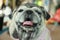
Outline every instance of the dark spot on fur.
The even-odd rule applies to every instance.
[[[13,34],[12,34],[14,38],[18,39],[18,34],[16,30],[16,28]]]

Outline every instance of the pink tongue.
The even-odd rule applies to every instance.
[[[23,21],[23,26],[32,26],[33,24],[33,22],[29,21],[25,21],[24,23]]]

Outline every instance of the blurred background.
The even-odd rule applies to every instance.
[[[43,6],[48,13],[49,13],[50,17],[48,20],[45,20],[46,25],[48,29],[49,29],[51,34],[52,40],[60,40],[60,0],[0,0],[0,40],[12,40],[9,36],[7,32],[8,30],[7,23],[10,22],[11,18],[12,20],[12,14],[15,9],[21,5],[28,2],[35,4],[39,6]],[[9,25],[9,24],[8,23],[8,25]]]

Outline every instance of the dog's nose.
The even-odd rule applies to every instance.
[[[25,21],[31,21],[31,18],[26,18]]]
[[[32,15],[33,11],[31,10],[26,10],[25,13],[26,13],[25,17],[25,21],[31,21],[32,19]]]
[[[27,10],[26,13],[30,15],[31,14],[34,12],[31,10]]]

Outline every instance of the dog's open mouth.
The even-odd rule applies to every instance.
[[[24,23],[23,21],[23,26],[33,26],[33,22],[31,21],[25,21]]]
[[[38,23],[35,23],[31,21],[25,21],[20,23],[22,27],[28,28],[32,28],[36,27]]]
[[[30,40],[30,39],[33,39],[36,35],[39,32],[37,30],[38,30],[37,23],[35,23],[31,21],[25,21],[21,23],[21,26],[18,27],[18,34],[19,36],[18,37],[19,39],[21,39],[21,40]],[[20,23],[19,24],[20,24]],[[23,35],[23,36],[22,36]]]

